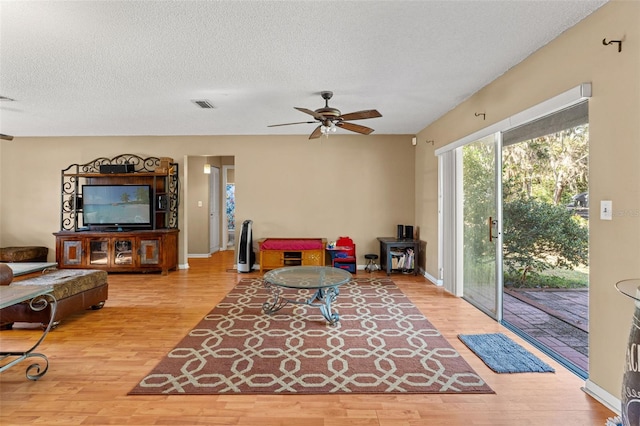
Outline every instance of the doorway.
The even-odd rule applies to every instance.
[[[587,103],[583,103],[554,115],[554,121],[542,119],[532,126],[518,130],[517,134],[504,133],[503,162],[503,200],[504,230],[503,247],[504,285],[503,290],[504,310],[503,323],[583,378],[588,377],[588,319],[589,275],[588,257],[589,231],[588,187],[589,132]]]
[[[220,251],[220,223],[221,219],[220,210],[220,169],[216,167],[211,167],[210,170],[209,195],[209,253],[214,253]]]
[[[224,198],[225,209],[223,220],[223,250],[235,250],[235,244],[236,231],[235,220],[235,166],[223,166],[223,188],[225,193]]]
[[[588,364],[584,363],[581,367],[566,358],[565,352],[550,344],[557,336],[554,329],[541,327],[533,332],[521,328],[511,316],[514,305],[510,292],[514,275],[527,280],[538,279],[538,296],[551,294],[544,272],[550,269],[561,270],[581,277],[585,287],[579,295],[588,302],[588,223],[584,222],[588,209],[588,106],[584,96],[589,91],[582,86],[574,92],[580,97],[567,107],[566,98],[552,99],[543,107],[537,106],[530,111],[538,118],[526,120],[527,111],[498,123],[437,150],[440,168],[439,179],[441,209],[439,243],[442,254],[441,273],[445,289],[461,297],[514,331],[583,378],[587,378]],[[584,317],[576,320],[573,300],[557,296],[556,301],[565,305],[544,309],[540,315],[529,317],[524,323],[536,323],[543,314],[561,323],[583,323],[562,343],[565,349],[575,336],[582,334],[583,350],[588,353],[588,303],[584,302]],[[542,297],[525,306],[542,308]],[[534,161],[526,162],[523,156],[537,152]],[[554,113],[540,117],[539,111],[547,108]],[[570,312],[562,317],[550,315],[555,311]],[[530,141],[529,149],[522,149],[524,141]],[[516,117],[521,124],[513,126]],[[545,197],[554,203],[545,203]],[[561,246],[562,250],[550,250]],[[516,312],[523,315],[525,309]]]
[[[223,182],[225,174],[220,172],[227,167],[233,167],[235,160],[235,156],[196,155],[194,156],[185,156],[184,196],[182,205],[184,209],[184,224],[180,234],[184,236],[184,241],[187,258],[193,258],[210,257],[211,253],[225,249],[226,216],[224,212],[226,195],[223,186]]]

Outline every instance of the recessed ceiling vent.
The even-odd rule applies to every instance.
[[[214,107],[212,103],[210,101],[206,100],[192,100],[192,102],[198,106],[203,109],[213,109]]]

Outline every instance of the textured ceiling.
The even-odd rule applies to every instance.
[[[21,2],[1,0],[0,5],[0,94],[16,101],[0,101],[0,133],[23,136],[308,134],[316,127],[312,124],[267,128],[269,124],[307,121],[310,117],[292,107],[315,109],[325,106],[318,92],[329,89],[335,93],[329,104],[345,113],[377,108],[384,117],[356,122],[376,129],[375,134],[415,134],[605,3],[605,0],[505,1],[162,1]],[[192,99],[207,99],[216,107],[207,111],[193,105]]]

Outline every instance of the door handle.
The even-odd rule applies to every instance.
[[[489,242],[492,242],[494,238],[495,239],[498,238],[493,236],[493,227],[497,225],[497,220],[493,220],[492,216],[491,218],[490,216],[488,220],[489,232]]]

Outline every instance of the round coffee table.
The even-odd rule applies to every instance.
[[[264,303],[262,309],[267,314],[272,314],[280,310],[289,303],[302,304],[319,307],[324,318],[332,325],[336,325],[339,320],[339,314],[332,311],[332,304],[339,294],[339,287],[351,280],[352,276],[348,271],[339,268],[319,266],[291,266],[272,270],[265,273],[263,278],[265,287],[273,299]],[[285,298],[282,292],[286,289],[306,289],[315,290],[312,296],[303,301]]]

